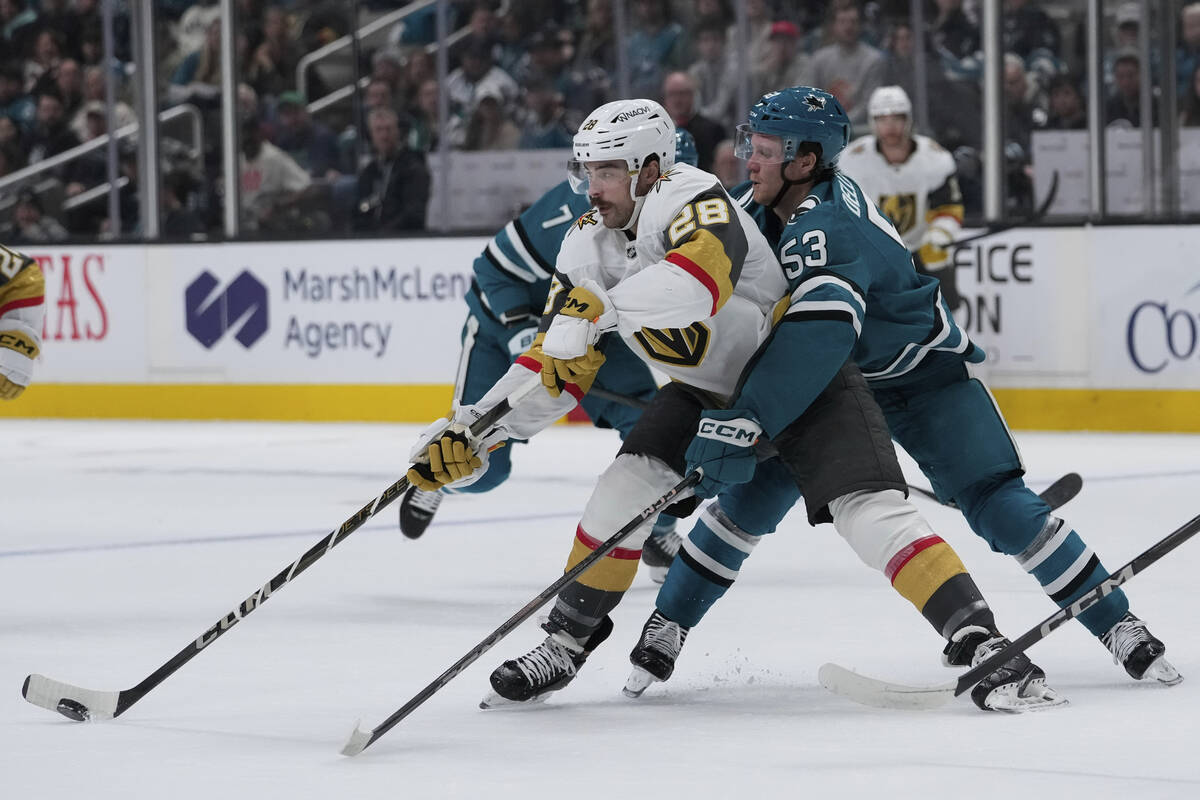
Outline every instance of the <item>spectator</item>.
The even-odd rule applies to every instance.
[[[241,157],[240,161],[242,224],[243,231],[282,230],[288,209],[301,200],[304,192],[312,183],[308,173],[289,156],[269,141],[264,141],[258,119],[245,118],[241,126]]]
[[[1187,90],[1180,99],[1180,125],[1187,127],[1200,127],[1200,63],[1193,70],[1190,82]]]
[[[1045,128],[1056,130],[1083,130],[1088,127],[1086,109],[1079,85],[1071,74],[1061,74],[1052,81],[1049,87],[1049,113]]]
[[[695,107],[697,93],[695,83],[687,72],[672,72],[666,76],[662,86],[663,105],[677,127],[689,131],[695,140],[699,158],[698,167],[706,171],[711,169],[716,144],[729,136],[720,124],[700,114]]]
[[[612,0],[587,0],[583,29],[578,43],[575,61],[576,67],[591,78],[602,79],[607,86],[607,76],[616,71],[616,56],[611,5]]]
[[[24,85],[21,67],[17,62],[9,61],[0,65],[0,116],[10,119],[25,132],[32,128],[36,114],[36,101],[24,91]]]
[[[1035,51],[1041,50],[1057,58],[1061,53],[1061,35],[1057,26],[1044,10],[1026,0],[1006,0],[1002,17],[1004,51],[1015,53],[1027,62],[1035,55]]]
[[[930,26],[931,41],[934,47],[954,59],[959,60],[974,58],[981,49],[981,40],[978,27],[973,24],[962,9],[963,0],[936,0],[938,10]]]
[[[24,73],[25,87],[27,91],[33,92],[40,79],[45,75],[50,75],[58,64],[62,56],[60,39],[53,30],[42,30],[37,34],[34,44],[32,58],[26,59]]]
[[[745,178],[745,169],[744,162],[735,155],[734,142],[730,139],[725,139],[718,143],[714,151],[713,172],[727,190],[742,182]]]
[[[54,32],[63,57],[75,57],[79,55],[82,29],[80,16],[72,9],[67,8],[67,0],[39,0],[40,9],[36,25],[39,30]]]
[[[403,105],[413,105],[416,101],[416,96],[423,84],[430,79],[436,80],[436,66],[433,56],[423,49],[418,49],[409,53],[403,67],[403,72],[401,78],[402,93],[399,97]]]
[[[393,97],[400,97],[404,84],[404,58],[402,52],[396,47],[387,47],[376,51],[372,56],[370,77],[372,81],[378,81],[387,85]]]
[[[274,139],[275,144],[313,177],[333,181],[340,176],[339,166],[340,160],[337,138],[327,126],[320,122],[313,120],[307,109],[304,96],[291,90],[280,95],[276,106],[278,125]]]
[[[489,91],[479,98],[468,122],[466,129],[463,150],[512,150],[518,147],[522,133],[510,118],[499,96]]]
[[[197,0],[181,14],[177,24],[173,26],[173,34],[176,50],[181,58],[200,49],[204,44],[212,23],[220,18],[220,9],[216,0]]]
[[[354,225],[355,230],[391,232],[424,229],[426,210],[430,188],[430,177],[423,154],[415,153],[404,146],[397,114],[389,109],[375,109],[368,116],[368,129],[374,156],[358,176],[357,197]]]
[[[104,70],[101,66],[93,65],[83,69],[83,107],[75,114],[70,123],[71,129],[80,140],[87,140],[87,120],[86,109],[89,104],[96,103],[106,106],[106,90]],[[136,122],[136,117],[131,107],[123,101],[117,100],[113,106],[114,126],[118,128]]]
[[[25,147],[22,130],[11,118],[0,115],[0,146],[9,151],[9,165],[24,166]]]
[[[627,55],[632,97],[653,97],[661,85],[665,71],[683,67],[683,28],[672,20],[669,0],[635,0],[633,32],[627,43]]]
[[[518,93],[518,85],[507,72],[492,64],[490,52],[483,41],[466,40],[460,67],[448,74],[446,90],[456,128],[451,135],[456,143],[461,144],[467,122],[472,115],[479,98],[488,95],[499,98],[502,106],[510,106],[515,100]]]
[[[861,10],[853,0],[836,0],[830,6],[827,28],[831,43],[817,50],[811,59],[811,85],[827,88],[842,104],[855,130],[862,132],[867,129],[867,115],[866,100],[882,81],[885,65],[884,55],[878,50],[860,41],[862,26]]]
[[[1180,16],[1180,24],[1181,40],[1176,52],[1177,94],[1181,96],[1187,92],[1196,68],[1200,63],[1200,2],[1192,2],[1182,8]]]
[[[15,42],[20,41],[17,37],[19,31],[22,35],[30,33],[28,29],[21,30],[37,20],[37,13],[31,8],[25,8],[25,3],[20,0],[0,0],[0,37],[7,46]]]
[[[1139,35],[1141,20],[1141,5],[1137,2],[1124,2],[1117,8],[1114,19],[1113,46],[1106,49],[1103,64],[1103,76],[1105,89],[1111,92],[1114,87],[1114,70],[1116,59],[1123,53],[1139,50]],[[1151,43],[1151,72],[1157,81],[1159,59],[1157,49],[1152,38]]]
[[[809,84],[809,57],[799,50],[801,32],[797,25],[789,21],[778,21],[771,24],[765,58],[758,66],[754,74],[755,88],[752,96],[760,97],[765,93],[793,86]]]
[[[413,105],[409,107],[410,127],[408,142],[409,148],[417,152],[427,152],[437,148],[438,136],[438,110],[439,96],[437,79],[432,77],[424,80],[417,89]]]
[[[69,117],[73,117],[81,108],[84,100],[82,88],[82,76],[79,63],[70,57],[61,60],[53,73],[53,83],[63,101],[65,114]]]
[[[1106,102],[1105,113],[1106,124],[1128,125],[1137,128],[1141,125],[1140,60],[1136,52],[1126,51],[1117,57],[1114,63],[1114,87]],[[1153,97],[1150,110],[1152,125],[1158,126],[1158,112],[1157,103]]]
[[[732,53],[745,53],[749,61],[748,66],[752,72],[763,68],[768,50],[768,40],[770,36],[773,20],[767,0],[741,0],[745,4],[748,27],[748,41],[743,51],[737,41],[737,26],[729,26],[727,49]],[[739,117],[745,112],[743,108]]]
[[[916,96],[914,54],[915,42],[911,25],[906,21],[897,21],[890,26],[884,40],[885,67],[883,80],[886,85],[898,85],[911,97]]]
[[[29,140],[28,163],[33,164],[77,146],[80,142],[68,126],[64,111],[62,100],[54,89],[46,88],[38,95],[35,124]]]
[[[727,25],[718,17],[707,17],[698,24],[694,33],[694,45],[697,59],[687,70],[698,88],[697,103],[700,113],[727,128],[732,127],[734,118],[743,116],[734,108],[737,91],[737,75],[726,49]]]
[[[244,78],[261,95],[276,95],[296,88],[296,68],[302,55],[298,43],[292,38],[288,28],[288,17],[281,6],[268,6],[263,15],[263,40],[254,51],[253,57]],[[324,92],[310,86],[310,91],[319,96]]]
[[[192,103],[204,108],[214,108],[219,101],[221,80],[220,39],[221,33],[221,22],[218,17],[210,23],[202,47],[186,56],[172,74],[167,91],[167,101],[171,104]]]
[[[1045,125],[1045,112],[1031,101],[1033,89],[1028,78],[1023,59],[1015,53],[1005,53],[1004,58],[1003,91],[1004,99],[1004,146],[1006,194],[1006,207],[1009,214],[1027,214],[1032,208],[1033,191],[1030,142],[1032,131]]]
[[[538,149],[571,148],[573,138],[573,128],[567,124],[564,104],[562,96],[553,85],[543,81],[530,85],[526,91],[525,103],[528,119],[524,126],[519,143],[520,149]]]
[[[14,208],[12,220],[0,231],[0,241],[14,245],[63,241],[68,238],[68,233],[59,221],[51,216],[46,216],[39,198],[32,190],[26,189],[19,193]]]

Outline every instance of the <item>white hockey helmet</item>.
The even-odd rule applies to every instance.
[[[868,113],[871,123],[872,132],[877,134],[874,121],[876,117],[888,115],[904,115],[908,120],[906,127],[906,133],[911,133],[912,127],[912,103],[904,89],[898,85],[880,86],[873,91],[868,101]]]
[[[586,162],[624,160],[631,175],[635,177],[650,157],[657,157],[660,172],[665,172],[674,165],[676,145],[675,125],[663,107],[657,102],[647,99],[630,99],[606,103],[589,114],[573,138],[573,156],[568,165],[569,180],[573,189],[580,194],[587,194]],[[630,193],[636,198],[636,180],[631,180]]]

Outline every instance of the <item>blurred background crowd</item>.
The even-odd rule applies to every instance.
[[[565,148],[587,111],[608,100],[636,96],[656,98],[696,140],[700,165],[731,186],[745,174],[732,152],[732,132],[752,101],[768,90],[804,83],[827,88],[843,101],[858,134],[869,132],[865,99],[879,85],[896,84],[925,99],[920,129],[955,154],[969,222],[980,214],[983,142],[981,0],[788,1],[784,0],[365,0],[154,0],[151,82],[139,73],[139,2],[114,0],[109,21],[104,0],[0,0],[0,242],[16,245],[28,242],[141,237],[136,111],[149,101],[160,119],[155,166],[162,239],[220,238],[224,225],[226,149],[238,151],[240,235],[278,237],[386,234],[425,229],[439,155]],[[1086,0],[1003,0],[1003,132],[1007,213],[1026,214],[1031,207],[1030,138],[1034,131],[1087,128]],[[1141,2],[1103,2],[1103,123],[1110,126],[1141,125],[1141,70],[1149,69],[1153,88],[1149,118],[1155,126],[1200,127],[1200,2],[1148,3],[1177,20],[1177,42],[1152,38],[1148,65],[1140,57]],[[222,72],[222,8],[233,6],[234,79],[227,84]],[[228,136],[221,107],[231,84],[237,129]],[[1171,92],[1177,119],[1159,119],[1159,102]],[[1163,74],[1162,53],[1172,48],[1174,74]],[[925,42],[923,67],[915,68],[916,41]],[[118,130],[115,146],[108,145],[108,127]]]

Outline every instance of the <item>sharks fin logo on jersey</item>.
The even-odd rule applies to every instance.
[[[813,112],[811,111],[821,110],[826,107],[826,101],[825,99],[814,94],[809,94],[803,99],[807,107],[807,111]]]
[[[691,367],[697,366],[704,360],[710,341],[710,330],[702,322],[696,322],[684,329],[657,329],[643,328],[634,334],[635,339],[651,359],[673,365]]]
[[[918,204],[916,195],[911,193],[887,195],[881,196],[879,205],[881,210],[891,221],[900,234],[904,234],[913,229],[918,222],[917,217]]]

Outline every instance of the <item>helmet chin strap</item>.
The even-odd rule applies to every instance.
[[[784,196],[793,186],[798,185],[801,181],[796,181],[786,178],[786,168],[790,162],[785,162],[780,165],[780,176],[782,184],[780,189],[768,205],[767,208],[773,211]]]
[[[634,196],[634,206],[628,222],[618,229],[625,231],[630,230],[636,226],[646,195]]]

